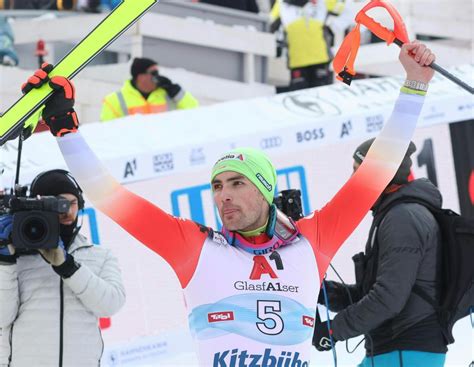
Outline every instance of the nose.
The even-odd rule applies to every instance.
[[[229,189],[224,185],[221,190],[220,194],[220,198],[222,202],[228,202],[232,201],[232,197]]]
[[[64,219],[69,217],[73,215],[73,210],[72,206],[71,206],[68,211],[69,212],[63,213],[60,214],[60,218]]]

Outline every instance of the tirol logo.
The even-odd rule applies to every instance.
[[[273,354],[271,348],[266,348],[263,354],[250,353],[246,350],[241,350],[237,349],[227,350],[214,354],[213,367],[238,367],[242,366],[249,367],[309,367],[309,361],[304,361],[300,359],[300,352],[282,351],[278,354]]]
[[[237,160],[244,161],[245,159],[243,155],[241,154],[227,154],[219,159],[216,163],[216,164],[226,160]]]
[[[230,321],[234,320],[234,313],[231,311],[226,311],[224,312],[219,312],[209,313],[208,316],[208,322],[211,323],[225,321]]]
[[[266,189],[270,192],[271,192],[273,188],[271,184],[269,184],[267,180],[259,173],[257,173],[256,176],[258,179]]]
[[[311,327],[315,326],[314,325],[314,318],[309,316],[304,316],[303,314],[302,319],[302,321],[303,325]]]

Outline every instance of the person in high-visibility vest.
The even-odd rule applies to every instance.
[[[271,30],[276,31],[281,25],[285,31],[288,50],[288,64],[291,74],[291,89],[299,89],[331,84],[333,80],[333,73],[329,70],[329,65],[331,58],[329,47],[324,35],[324,25],[328,14],[328,10],[325,1],[319,0],[277,0],[274,5],[270,14],[272,23]]]
[[[179,84],[175,84],[167,77],[160,75],[157,63],[153,60],[145,58],[135,58],[131,67],[131,71],[132,79],[125,82],[123,86],[119,91],[109,94],[104,98],[100,120],[103,121],[108,121],[130,115],[139,114],[148,114],[164,112],[176,109],[188,109],[198,107],[199,103],[190,93],[183,90]]]

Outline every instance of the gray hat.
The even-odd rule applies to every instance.
[[[416,145],[411,141],[401,164],[397,172],[392,180],[389,184],[404,184],[408,182],[408,177],[409,177],[412,164],[412,161],[410,157],[416,150]],[[364,142],[357,147],[353,155],[354,160],[358,163],[361,164],[372,144],[376,138],[372,138]]]

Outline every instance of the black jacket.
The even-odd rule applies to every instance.
[[[380,354],[399,349],[442,353],[448,351],[433,307],[411,291],[415,282],[432,297],[437,299],[437,276],[440,264],[439,254],[440,244],[440,232],[436,221],[431,213],[424,206],[413,203],[403,203],[392,208],[385,216],[376,233],[378,243],[377,264],[372,285],[367,294],[358,297],[354,287],[351,288],[355,303],[338,313],[332,323],[333,333],[336,340],[343,340],[363,334],[366,334],[366,348],[369,354]],[[426,179],[419,179],[401,187],[398,191],[383,196],[376,205],[373,211],[375,216],[394,200],[405,196],[418,197],[440,208],[442,199],[438,189]],[[329,284],[329,290],[337,288],[337,284]],[[371,251],[369,245],[365,254]]]

